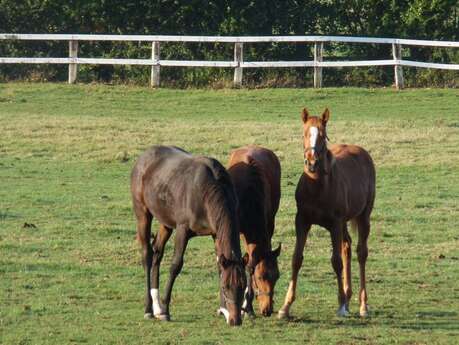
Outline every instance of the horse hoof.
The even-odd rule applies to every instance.
[[[283,320],[283,319],[287,319],[289,318],[289,314],[288,311],[282,310],[282,309],[278,311],[278,319]]]
[[[145,313],[144,315],[144,319],[146,320],[150,320],[153,319],[153,314],[151,313]]]
[[[367,306],[365,309],[361,309],[359,313],[360,315],[360,317],[364,318],[369,317],[369,311]]]
[[[255,319],[256,317],[255,313],[253,311],[251,312],[241,311],[241,316],[244,318]]]
[[[158,314],[160,315],[155,315],[155,318],[161,321],[170,321],[170,316],[167,314]]]
[[[346,317],[350,315],[350,314],[345,305],[341,306],[338,310],[337,313],[336,313],[338,317]]]

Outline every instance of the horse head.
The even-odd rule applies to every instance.
[[[314,116],[310,116],[306,108],[304,108],[301,115],[303,123],[303,139],[304,157],[305,171],[313,174],[319,172],[319,171],[327,173],[328,171],[326,155],[327,155],[327,141],[326,126],[330,116],[328,108],[325,109],[321,117]]]
[[[228,313],[229,314],[225,316],[228,324],[232,326],[242,325],[241,313],[241,309],[244,296],[244,291],[246,287],[246,277],[243,263],[241,259],[233,258],[228,259],[223,254],[219,257],[218,262],[221,268],[221,285],[222,293]]]
[[[258,259],[254,258],[251,260],[248,259],[248,254],[246,254],[245,259],[248,267],[254,267],[251,271],[251,285],[259,305],[260,313],[264,316],[269,316],[272,314],[274,301],[273,300],[275,284],[279,278],[279,271],[277,259],[281,250],[281,244],[274,250],[267,252]]]

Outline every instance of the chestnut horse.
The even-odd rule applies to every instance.
[[[303,127],[304,171],[298,183],[295,196],[297,205],[297,210],[295,222],[296,234],[296,243],[292,260],[292,277],[283,307],[279,311],[280,318],[289,316],[289,309],[295,298],[298,275],[303,259],[303,252],[309,230],[312,224],[317,224],[325,228],[330,232],[332,245],[332,253],[331,262],[337,277],[339,306],[337,316],[345,316],[349,314],[349,303],[352,295],[351,280],[351,240],[347,228],[347,222],[350,221],[357,226],[358,234],[357,252],[360,269],[360,314],[363,318],[368,315],[366,283],[365,278],[365,266],[368,254],[367,240],[370,232],[370,215],[373,208],[375,196],[375,170],[373,162],[367,151],[360,147],[352,145],[331,145],[328,149],[326,129],[330,114],[327,108],[321,117],[310,116],[305,108],[302,113]]]
[[[239,217],[240,231],[247,253],[244,258],[249,277],[243,309],[249,314],[254,315],[252,303],[254,295],[258,301],[261,315],[270,316],[273,310],[273,301],[274,287],[279,277],[277,258],[280,254],[281,246],[272,251],[271,242],[275,224],[275,216],[279,207],[280,195],[280,184],[281,170],[279,161],[276,155],[268,149],[256,146],[248,146],[234,150],[229,158],[228,171],[234,185],[239,202]]]
[[[155,317],[162,320],[170,320],[169,307],[173,283],[183,267],[183,257],[189,238],[198,235],[209,235],[214,238],[220,275],[220,292],[226,313],[228,325],[241,325],[241,308],[246,280],[241,254],[237,216],[237,200],[231,180],[225,168],[215,159],[203,157],[194,157],[178,147],[154,146],[140,156],[134,166],[131,177],[131,188],[134,210],[137,221],[137,237],[143,247],[142,255],[146,278],[145,318]],[[169,279],[166,286],[165,297],[162,304],[159,297],[159,273],[165,245],[171,235],[174,228],[176,229],[174,254],[171,265]],[[156,217],[160,224],[158,232],[151,246],[151,225],[153,217]]]

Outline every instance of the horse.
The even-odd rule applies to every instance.
[[[137,221],[137,236],[142,248],[142,257],[146,280],[145,309],[144,317],[148,319],[155,318],[166,321],[170,320],[169,308],[173,283],[183,267],[183,257],[189,239],[195,236],[211,235],[214,240],[220,276],[220,294],[221,306],[226,312],[227,323],[232,326],[242,324],[241,307],[246,285],[246,277],[241,254],[237,216],[237,198],[230,178],[224,167],[215,159],[204,157],[195,157],[180,148],[169,146],[153,146],[141,155],[135,163],[131,176],[131,189],[134,211]],[[159,289],[159,273],[165,245],[172,233],[176,229],[174,254],[170,268],[170,275],[166,286],[164,300],[160,302]],[[151,227],[153,216],[160,222],[159,230],[151,243]]]
[[[352,295],[351,278],[351,239],[347,227],[347,222],[351,221],[352,225],[357,228],[358,236],[357,253],[360,271],[360,290],[359,297],[361,318],[368,316],[367,293],[366,287],[365,266],[368,255],[368,249],[367,242],[370,231],[370,215],[373,208],[375,197],[375,169],[371,156],[363,148],[353,145],[332,145],[327,148],[327,123],[331,114],[327,108],[320,117],[310,116],[306,108],[302,110],[303,130],[304,170],[299,180],[295,194],[297,209],[295,220],[296,236],[296,242],[292,262],[292,276],[285,299],[284,304],[278,314],[279,318],[289,317],[289,309],[295,299],[298,275],[303,259],[303,253],[308,233],[312,224],[316,224],[325,228],[330,232],[332,245],[332,253],[331,262],[337,278],[338,288],[338,305],[337,316],[349,316],[349,303]]]
[[[228,172],[234,185],[239,202],[238,215],[241,235],[247,252],[244,256],[244,260],[248,274],[248,281],[243,310],[250,315],[254,315],[252,303],[254,294],[258,302],[260,313],[265,316],[271,316],[273,309],[273,302],[274,288],[279,276],[277,258],[280,254],[281,246],[272,251],[271,242],[275,225],[275,216],[279,208],[281,168],[277,156],[271,151],[265,148],[252,145],[235,149],[231,154],[228,164]]]

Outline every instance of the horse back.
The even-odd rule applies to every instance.
[[[375,169],[373,161],[369,153],[361,147],[356,145],[342,145],[330,145],[330,151],[332,154],[339,172],[347,177],[353,177],[363,183],[369,184],[370,189],[375,186]]]
[[[269,238],[272,237],[274,222],[274,218],[279,206],[280,196],[280,184],[281,170],[279,161],[276,155],[268,149],[257,146],[247,146],[232,151],[228,165],[228,171],[231,177],[239,202],[239,211],[241,227],[241,232],[248,236],[250,231],[266,231]]]
[[[370,155],[366,150],[359,146],[353,145],[331,145],[330,150],[335,161],[335,166],[333,170],[335,176],[333,184],[335,185],[334,189],[345,198],[344,202],[348,211],[347,217],[352,217],[366,210],[370,213],[373,206],[375,195],[376,176],[374,164]]]
[[[139,207],[149,212],[163,224],[174,229],[177,224],[185,224],[199,234],[209,234],[212,230],[207,219],[206,208],[206,193],[212,186],[223,187],[227,184],[224,175],[229,182],[229,178],[224,168],[214,159],[203,157],[195,157],[183,150],[175,147],[163,146],[154,146],[141,155],[134,166],[131,176],[131,190],[134,204],[134,208]],[[231,195],[231,191],[225,195]]]

